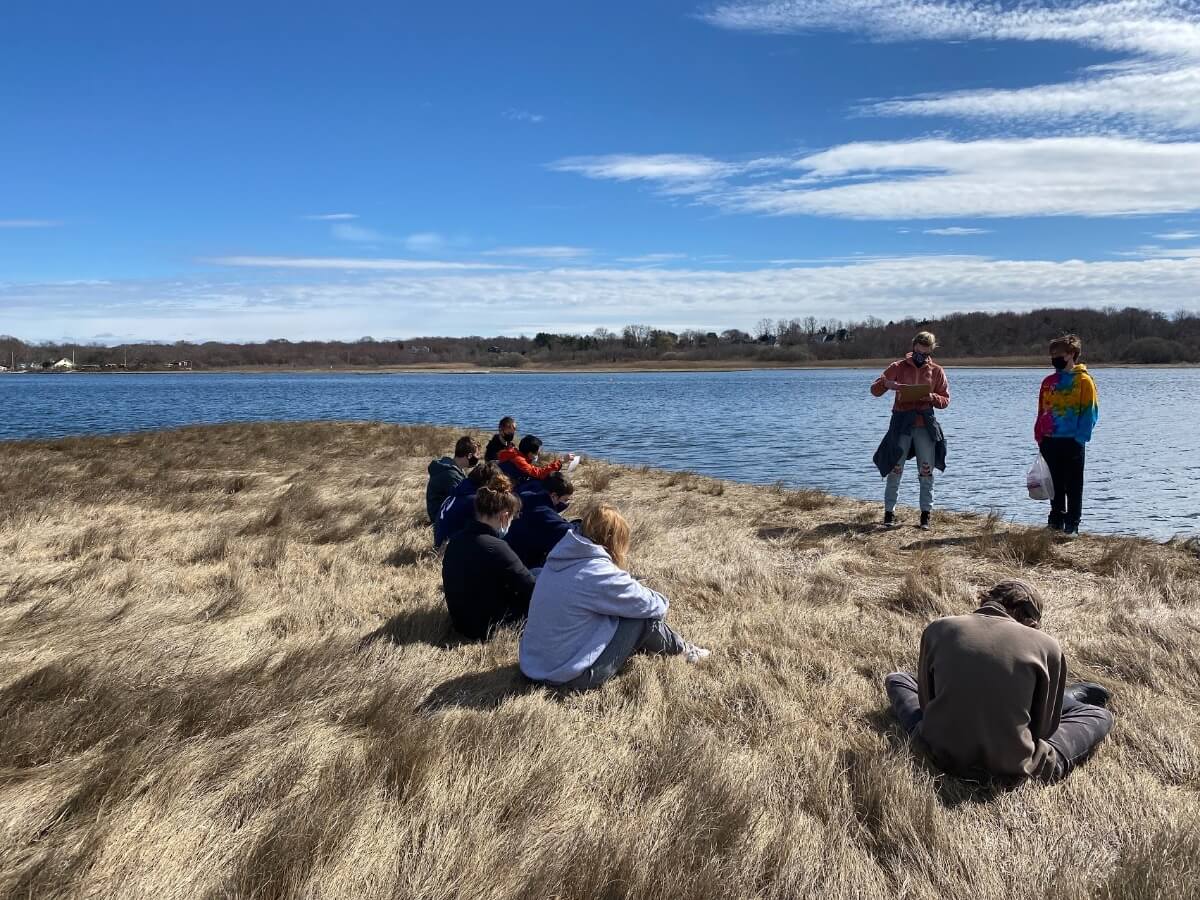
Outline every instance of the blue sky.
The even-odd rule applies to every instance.
[[[1047,305],[1129,305],[1200,311],[1200,3],[1189,0],[1059,3],[896,2],[892,0],[429,4],[18,2],[7,4],[0,63],[0,331],[33,340],[249,339],[587,331],[636,321],[670,328],[750,326],[762,316],[854,319]]]

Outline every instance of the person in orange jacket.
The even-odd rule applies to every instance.
[[[525,435],[516,447],[509,447],[501,451],[498,459],[502,470],[516,485],[534,479],[541,480],[560,470],[563,464],[558,460],[543,466],[536,465],[542,444],[541,440],[533,435]]]
[[[889,430],[875,455],[875,463],[886,480],[884,504],[884,526],[895,527],[895,511],[901,477],[908,457],[916,456],[919,468],[920,498],[920,529],[930,529],[933,498],[934,468],[945,468],[945,442],[934,411],[947,409],[950,402],[948,382],[943,368],[932,360],[932,354],[937,345],[935,335],[921,330],[913,339],[911,352],[904,358],[892,363],[870,387],[870,392],[878,398],[893,390],[895,395]],[[906,389],[923,388],[924,392],[916,391],[908,398]]]

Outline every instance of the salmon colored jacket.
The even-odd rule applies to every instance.
[[[889,380],[902,384],[929,384],[931,393],[927,397],[911,401],[903,401],[897,391],[893,408],[896,412],[919,411],[948,408],[950,401],[948,383],[944,369],[930,358],[923,366],[918,367],[912,361],[912,354],[908,353],[906,357],[891,364],[871,386],[870,391],[875,397],[881,397],[889,390],[885,384]]]
[[[562,465],[561,461],[555,461],[545,466],[536,466],[529,462],[517,447],[508,447],[500,452],[498,459],[500,463],[510,462],[525,476],[536,479],[544,479],[553,473],[559,471]]]

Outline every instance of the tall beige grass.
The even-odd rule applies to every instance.
[[[634,570],[673,598],[671,622],[715,653],[705,666],[640,658],[603,690],[563,701],[519,681],[514,632],[485,645],[459,643],[448,629],[423,510],[426,461],[451,447],[451,431],[366,424],[235,425],[101,439],[0,445],[0,894],[14,898],[546,897],[1097,898],[1197,897],[1200,874],[1200,560],[1195,546],[1088,537],[1067,546],[987,517],[944,517],[936,533],[877,531],[875,505],[591,462],[579,475],[582,503],[599,496],[625,510],[635,527]],[[978,587],[1016,572],[1032,579],[1048,596],[1047,630],[1064,642],[1072,674],[1112,688],[1118,725],[1097,756],[1062,785],[995,792],[936,775],[914,759],[886,713],[880,679],[891,669],[914,666],[918,635],[930,617],[969,610]]]

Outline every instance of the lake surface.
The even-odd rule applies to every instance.
[[[743,481],[815,488],[866,499],[882,499],[883,484],[870,459],[889,421],[890,398],[876,399],[867,392],[876,370],[836,370],[607,374],[355,374],[0,375],[0,439],[40,438],[247,420],[352,419],[473,426],[491,432],[501,414],[514,414],[522,432],[537,433],[551,450],[580,452],[618,462],[687,470]],[[1088,452],[1083,531],[1166,536],[1200,533],[1200,369],[1097,370],[1101,416]],[[940,415],[948,440],[948,469],[935,483],[938,507],[998,512],[1019,522],[1044,522],[1047,506],[1026,498],[1023,478],[1036,453],[1032,432],[1037,387],[1047,371],[1027,369],[950,369],[951,407]],[[901,488],[901,504],[916,505],[915,460]]]

